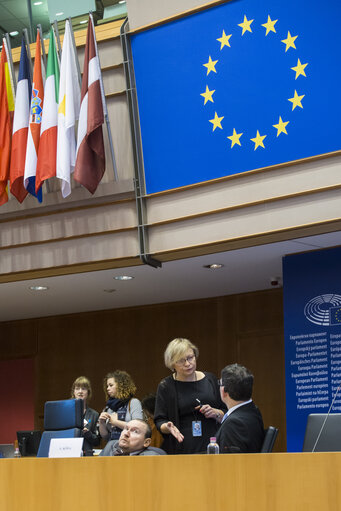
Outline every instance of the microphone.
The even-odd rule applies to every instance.
[[[327,420],[330,414],[335,400],[338,394],[341,387],[341,382],[337,389],[331,404],[329,408],[328,412],[323,422],[321,427],[314,445],[312,451],[310,452],[315,452],[316,447],[324,428]]]

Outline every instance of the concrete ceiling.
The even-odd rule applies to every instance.
[[[279,277],[281,286],[282,270],[282,259],[284,255],[341,245],[341,231],[332,233],[287,241],[164,263],[162,269],[155,269],[148,266],[140,266],[41,279],[0,284],[0,321],[5,321],[98,310],[118,308],[228,295],[272,288],[271,279]],[[47,291],[36,292],[29,289],[32,285],[41,285],[49,287]],[[204,267],[212,263],[220,263],[224,265],[221,269],[211,270]],[[120,275],[129,275],[135,278],[128,281],[118,281],[113,278]]]

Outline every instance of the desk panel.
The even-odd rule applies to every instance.
[[[211,456],[200,455],[190,456],[125,457],[62,459],[28,458],[0,460],[0,499],[1,511],[76,511],[112,509],[123,511],[192,511],[223,510],[228,508],[234,511],[260,510],[265,511],[289,511],[306,509],[310,511],[339,511],[341,507],[341,453],[276,453],[272,454],[246,454]]]

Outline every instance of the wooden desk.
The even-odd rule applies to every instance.
[[[0,459],[0,511],[98,511],[106,510],[135,511],[205,511],[212,510],[251,511],[255,510],[268,511],[341,511],[341,453],[276,453],[264,454],[205,456],[175,456],[57,459]]]

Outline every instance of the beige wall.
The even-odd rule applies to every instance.
[[[165,0],[127,0],[127,7],[130,29],[133,30],[143,26],[151,24],[163,19],[178,15],[187,11],[190,11],[199,7],[226,2],[226,0],[207,1],[199,0],[171,0],[173,1]]]

